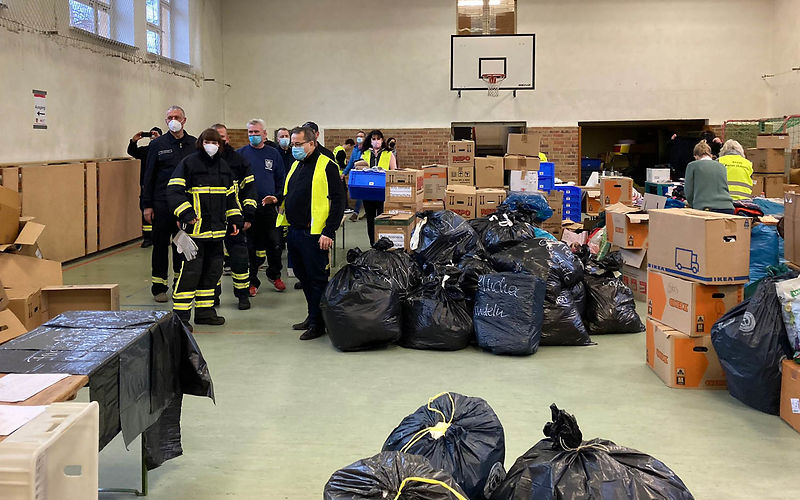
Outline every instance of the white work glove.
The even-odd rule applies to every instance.
[[[183,230],[179,230],[173,238],[173,242],[176,246],[178,251],[183,254],[187,261],[191,261],[196,257],[198,250],[196,243]]]

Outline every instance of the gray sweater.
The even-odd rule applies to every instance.
[[[726,166],[714,160],[697,160],[690,162],[687,166],[685,181],[685,190],[687,201],[691,207],[699,210],[712,209],[733,209],[732,199],[728,191]]]

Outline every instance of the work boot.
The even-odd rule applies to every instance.
[[[250,309],[251,305],[249,299],[249,297],[245,296],[240,296],[238,299],[238,309],[241,310],[246,310]]]
[[[202,317],[195,317],[195,324],[203,324],[217,326],[223,325],[225,322],[225,318],[221,316],[215,315],[216,316]]]
[[[140,247],[143,248],[145,248],[152,247],[153,243],[152,244],[152,240],[148,239],[143,239],[143,240]]]
[[[214,307],[220,307],[220,298],[218,297],[217,296],[214,300]]]
[[[273,280],[271,279],[269,280],[273,285],[276,291],[281,292],[285,291],[286,287],[284,283],[280,278],[277,278]]]
[[[165,303],[169,301],[167,294],[164,292],[163,292],[156,294],[154,297],[155,302],[160,303]]]
[[[307,318],[303,320],[303,322],[292,325],[292,329],[295,330],[301,331],[303,330],[307,330],[309,327],[309,317],[307,317]]]
[[[322,327],[310,326],[299,338],[299,340],[312,340],[320,337],[326,334],[325,329],[326,328]]]

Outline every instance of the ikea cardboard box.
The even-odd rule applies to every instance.
[[[411,214],[415,214],[424,209],[424,202],[419,196],[417,200],[402,202],[384,202],[384,206],[383,213],[394,214],[402,213]]]
[[[600,177],[601,202],[603,207],[607,207],[619,203],[630,205],[632,202],[632,179],[627,177]]]
[[[752,222],[751,218],[690,209],[664,209],[650,211],[650,225],[648,261],[648,269],[706,284],[741,284],[749,282],[750,234]]]
[[[788,134],[770,134],[766,135],[757,135],[756,148],[775,149],[779,149],[783,150],[788,149],[791,145],[791,141]]]
[[[12,244],[18,235],[19,229],[19,222],[21,206],[19,192],[0,186],[0,244]]]
[[[41,302],[42,320],[46,321],[68,311],[86,310],[103,311],[114,311],[120,308],[119,284],[100,284],[98,285],[71,285],[42,287],[41,292]]]
[[[490,188],[486,188],[482,189],[477,189],[477,217],[482,217],[490,215],[496,211],[506,198],[507,194],[504,189]]]
[[[461,216],[466,219],[472,219],[476,218],[477,212],[476,204],[477,200],[476,188],[474,186],[456,185],[448,185],[446,191],[446,197],[445,204],[447,209]]]
[[[423,187],[425,200],[443,200],[445,196],[445,192],[448,176],[448,167],[443,165],[430,165],[422,167],[423,173]]]
[[[724,372],[712,344],[710,336],[692,337],[664,325],[648,318],[646,325],[646,361],[648,365],[662,380],[668,387],[686,389],[726,389],[727,385]]]
[[[395,248],[399,248],[409,250],[411,237],[414,227],[414,222],[417,217],[413,214],[400,213],[398,214],[383,214],[375,218],[375,236],[376,240],[385,237],[389,239],[393,242]]]
[[[777,173],[775,174],[752,174],[753,186],[752,192],[754,197],[755,196],[763,195],[768,198],[783,198],[784,192],[784,185],[786,177],[783,173]]]
[[[513,155],[519,155],[537,157],[540,151],[541,133],[535,132],[530,132],[523,134],[508,134],[507,148],[506,153]]]
[[[529,192],[538,191],[538,170],[514,170],[510,172],[510,191],[523,192]]]
[[[780,407],[780,414],[781,418],[797,431],[800,432],[800,365],[791,360],[786,359],[782,363],[782,377]]]
[[[447,185],[457,185],[474,186],[474,167],[454,166],[448,166],[448,172]]]
[[[0,344],[13,339],[27,332],[28,330],[9,308],[4,310],[0,310]]]
[[[712,325],[729,310],[744,300],[744,285],[705,285],[650,270],[648,274],[647,310],[649,317],[690,336],[710,335]]]
[[[649,215],[641,210],[618,203],[606,208],[606,215],[607,237],[612,243],[624,249],[645,249],[648,245],[649,221]]]
[[[753,163],[753,169],[754,173],[785,173],[785,152],[781,149],[747,148],[745,157]]]
[[[800,193],[787,192],[784,196],[784,258],[787,260],[796,264],[800,264]]]
[[[538,171],[540,167],[540,160],[538,156],[532,156],[510,155],[506,154],[504,158],[504,169],[511,171]]]
[[[20,320],[28,331],[40,326],[44,321],[42,317],[41,296],[40,288],[22,287],[19,288],[7,288],[6,293],[9,298],[9,305],[8,309],[12,311],[16,317]]]
[[[424,198],[424,182],[423,171],[418,169],[404,169],[402,170],[390,170],[386,172],[386,192],[385,201],[392,202],[397,202],[414,203],[420,201]]]
[[[474,167],[474,157],[475,145],[474,141],[460,140],[462,141],[448,141],[448,166],[453,166]]]
[[[502,188],[504,185],[504,157],[488,156],[475,158],[475,186],[479,188]]]
[[[635,299],[644,302],[647,300],[648,287],[647,250],[629,250],[621,249],[620,252],[623,260],[622,275],[622,282],[629,287],[633,293]]]

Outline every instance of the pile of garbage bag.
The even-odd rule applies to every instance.
[[[500,206],[504,210],[514,213],[531,223],[540,222],[544,221],[552,217],[553,213],[546,198],[539,193],[523,192],[511,192]]]
[[[409,293],[403,304],[403,332],[399,342],[401,346],[419,349],[444,350],[457,350],[465,348],[470,344],[473,336],[473,328],[472,311],[468,306],[465,296],[458,283],[458,276],[462,273],[456,268],[447,269],[440,275],[435,274],[428,277],[419,285]]]

